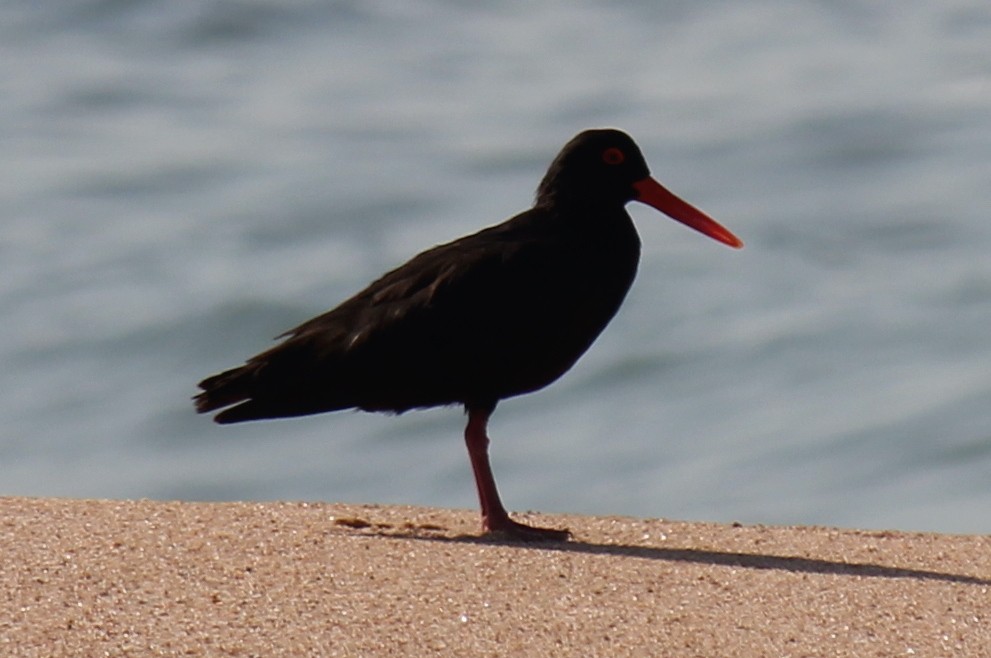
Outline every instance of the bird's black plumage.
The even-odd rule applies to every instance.
[[[535,206],[503,223],[424,252],[385,275],[336,308],[287,332],[284,343],[251,359],[246,365],[204,380],[197,407],[203,412],[239,403],[216,417],[220,423],[309,414],[354,407],[370,411],[405,411],[412,408],[472,402],[489,403],[544,387],[569,369],[614,315],[632,283],[639,257],[639,240],[624,205],[634,194],[628,183],[647,174],[647,167],[633,142],[617,131],[581,134],[562,151],[540,186]],[[632,153],[632,163],[617,171],[598,157],[598,152],[616,142]]]
[[[485,421],[499,400],[543,388],[566,372],[587,349],[618,310],[634,278],[641,244],[624,204],[644,196],[637,184],[652,180],[640,150],[628,135],[616,130],[588,130],[576,136],[559,153],[539,186],[534,207],[500,224],[428,250],[386,274],[337,307],[287,332],[282,343],[248,360],[246,364],[203,380],[195,402],[199,412],[219,410],[218,423],[304,415],[350,408],[399,413],[414,408],[459,404],[479,413],[483,439]],[[501,507],[492,481],[491,492],[482,492],[489,465],[480,466],[472,452],[483,509]],[[729,243],[707,226],[698,229]]]

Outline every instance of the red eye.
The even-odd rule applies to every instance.
[[[618,147],[611,147],[604,150],[602,154],[602,159],[606,164],[613,165],[621,164],[625,159],[624,153]]]

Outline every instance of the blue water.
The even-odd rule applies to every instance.
[[[501,404],[492,422],[494,468],[508,506],[517,509],[760,523],[792,523],[991,533],[991,6],[982,0],[851,2],[487,3],[393,0],[341,2],[59,2],[4,4],[0,22],[0,495],[206,499],[311,499],[474,507],[476,500],[461,436],[463,415],[454,407],[393,417],[347,412],[307,419],[219,427],[194,414],[188,400],[199,379],[268,347],[269,338],[338,303],[381,272],[429,246],[478,229],[526,208],[548,161],[575,132],[590,126],[622,126],[640,142],[657,178],[741,235],[748,247],[736,253],[634,203],[631,207],[645,246],[639,277],[621,313],[576,368],[547,390]]]

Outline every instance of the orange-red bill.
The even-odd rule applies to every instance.
[[[636,200],[651,206],[672,218],[714,239],[734,248],[743,248],[743,242],[727,229],[701,211],[676,196],[651,177],[648,176],[632,184],[638,195]]]

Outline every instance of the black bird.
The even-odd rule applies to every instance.
[[[221,424],[314,414],[350,408],[399,413],[412,409],[456,404],[464,406],[468,417],[465,438],[480,500],[483,531],[526,540],[564,540],[569,531],[528,526],[512,520],[501,502],[489,464],[487,421],[500,400],[541,389],[560,377],[584,353],[616,313],[632,283],[639,260],[640,240],[624,204],[638,200],[731,247],[742,248],[742,242],[724,227],[666,190],[652,178],[640,149],[627,134],[610,128],[580,132],[557,155],[537,189],[534,206],[502,223],[423,252],[333,309],[278,337],[286,340],[237,367],[202,380],[195,402],[199,413],[225,408],[214,419]]]

